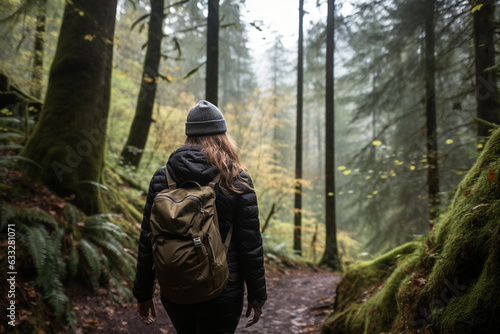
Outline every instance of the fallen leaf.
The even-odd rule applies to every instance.
[[[497,175],[497,174],[493,168],[491,169],[490,169],[487,175],[488,180],[491,184],[492,183],[496,182],[498,178]]]

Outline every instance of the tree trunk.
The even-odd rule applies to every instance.
[[[494,28],[495,30],[494,20],[495,0],[483,0],[481,1],[470,1],[474,9],[481,5],[483,6],[473,12],[474,41],[476,80],[476,92],[477,114],[478,118],[485,120],[490,123],[500,124],[500,107],[498,90],[495,71],[486,71],[486,69],[495,65]],[[479,121],[478,126],[478,136],[483,138],[483,140],[491,134],[492,127]]]
[[[205,96],[206,100],[216,105],[218,104],[218,60],[219,48],[218,46],[219,42],[218,38],[219,32],[219,0],[208,0],[208,7],[207,30],[207,52],[206,75],[206,91]]]
[[[104,163],[105,138],[110,97],[114,29],[117,0],[100,1],[96,0],[74,0],[66,3],[56,52],[50,71],[47,92],[40,118],[30,138],[22,151],[22,155],[33,160],[42,166],[41,170],[31,164],[27,164],[24,171],[26,176],[42,182],[52,188],[61,196],[73,198],[75,203],[87,213],[100,212],[100,185]]]
[[[434,29],[435,7],[434,0],[427,0],[425,6],[426,6],[425,25],[425,52],[424,56],[426,91],[426,135],[428,167],[428,173],[427,178],[429,202],[429,224],[432,229],[437,215],[437,211],[439,203],[439,185],[440,181],[439,176],[437,136],[436,107],[435,92],[435,78],[436,74],[435,63],[435,42]]]
[[[329,269],[340,271],[341,269],[336,233],[336,212],[335,189],[335,176],[334,172],[335,160],[335,155],[334,98],[334,44],[335,33],[334,28],[335,0],[328,0],[327,29],[326,34],[327,38],[326,43],[326,79],[325,86],[326,90],[325,107],[326,112],[325,117],[326,126],[325,133],[325,193],[326,215],[325,219],[326,231],[325,251],[319,264],[326,265]]]
[[[153,120],[152,117],[157,87],[160,60],[161,58],[161,46],[163,34],[164,6],[164,0],[151,0],[151,12],[148,31],[148,40],[146,53],[144,63],[142,81],[138,98],[135,115],[130,130],[127,141],[121,153],[120,163],[124,165],[128,165],[136,169],[139,165],[146,145],[151,124]]]
[[[46,6],[47,0],[42,0],[39,6],[38,13],[36,21],[35,40],[34,44],[33,61],[33,68],[31,84],[30,90],[30,94],[39,99],[41,99],[42,95],[43,67],[44,49],[46,29]]]
[[[298,42],[297,93],[297,104],[296,127],[296,148],[295,175],[296,183],[295,188],[294,221],[294,254],[302,255],[301,237],[302,199],[302,187],[301,183],[302,175],[302,150],[303,142],[302,138],[303,132],[303,126],[302,122],[303,116],[303,22],[304,10],[303,8],[304,0],[299,0],[299,37]]]

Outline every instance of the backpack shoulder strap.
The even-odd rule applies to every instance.
[[[219,182],[220,178],[220,172],[209,184],[210,187],[213,188],[215,187],[215,183],[216,184]]]
[[[226,254],[227,254],[229,247],[232,235],[233,225],[234,224],[231,224],[224,243],[224,246]]]
[[[231,224],[224,243],[224,247],[226,254],[228,250],[232,236],[233,224]],[[210,187],[213,188],[215,187],[215,183],[216,185],[220,180],[220,172],[209,184]]]
[[[166,174],[167,184],[169,189],[176,189],[177,187],[176,183],[173,180],[168,171],[168,167],[166,166],[165,165],[166,169]]]

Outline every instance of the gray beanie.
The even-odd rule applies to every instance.
[[[213,104],[205,100],[201,100],[197,105],[190,109],[185,125],[185,134],[188,136],[198,136],[211,135],[225,133],[227,130],[226,122],[220,110]]]

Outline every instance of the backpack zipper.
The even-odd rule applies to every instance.
[[[178,204],[182,202],[186,199],[189,199],[187,198],[197,201],[201,206],[201,200],[200,198],[193,195],[186,196],[182,201],[176,201],[170,197],[166,195],[158,195],[155,197],[160,198],[164,198],[169,200],[174,203]]]
[[[215,256],[215,254],[212,243],[210,237],[210,236],[207,232],[206,237],[207,237],[211,252],[212,264],[211,263],[212,274],[214,274],[214,270],[215,270],[214,266],[217,264]]]

